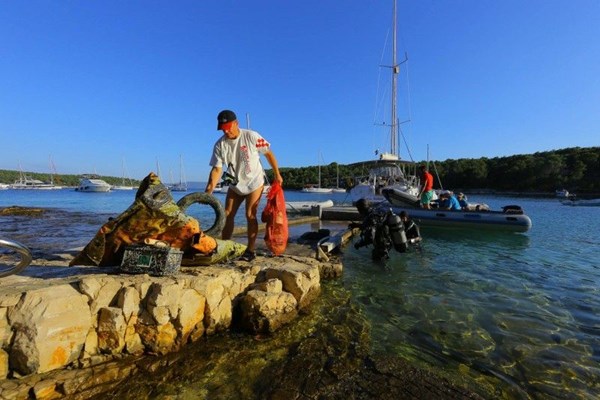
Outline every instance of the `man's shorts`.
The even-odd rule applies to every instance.
[[[421,198],[421,204],[426,205],[424,204],[428,204],[432,201],[433,195],[433,190],[429,190],[429,191],[422,193]]]

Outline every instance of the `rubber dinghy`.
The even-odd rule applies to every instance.
[[[321,209],[325,208],[329,208],[334,206],[333,200],[327,200],[325,201],[304,201],[290,202],[286,202],[286,211],[289,213],[310,213],[313,207],[320,206]]]
[[[514,232],[526,232],[532,227],[532,222],[519,205],[510,205],[503,207],[501,211],[483,210],[456,211],[452,210],[428,209],[418,208],[418,202],[413,201],[405,196],[401,196],[393,189],[384,189],[382,193],[389,203],[380,207],[390,207],[397,215],[402,211],[406,211],[419,225],[426,226],[452,227],[473,229]]]

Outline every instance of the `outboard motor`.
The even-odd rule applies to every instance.
[[[389,236],[395,250],[402,253],[407,251],[408,247],[408,242],[404,228],[403,222],[400,217],[391,210],[387,213],[385,223],[389,231]]]

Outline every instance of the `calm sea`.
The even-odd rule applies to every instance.
[[[394,253],[386,265],[371,262],[369,248],[354,249],[352,245],[343,249],[344,275],[323,293],[325,297],[340,289],[347,292],[369,322],[373,352],[394,353],[419,366],[483,390],[487,398],[560,399],[593,399],[600,398],[600,212],[600,207],[568,207],[553,199],[473,196],[469,200],[486,203],[494,209],[510,204],[520,204],[533,221],[532,229],[524,234],[477,232],[438,228],[421,228],[424,240],[421,250],[404,254]],[[15,205],[64,209],[79,214],[76,225],[69,227],[70,233],[41,229],[38,223],[29,224],[0,216],[0,237],[19,238],[31,247],[53,245],[68,248],[85,245],[106,218],[121,213],[131,204],[136,191],[99,194],[81,193],[70,190],[52,191],[20,191],[0,190],[0,207]],[[316,195],[287,191],[285,200],[332,199],[338,203],[349,201],[344,194]],[[188,377],[186,382],[177,384],[191,390],[200,383]],[[198,219],[211,217],[198,212]],[[174,193],[175,200],[186,193]]]

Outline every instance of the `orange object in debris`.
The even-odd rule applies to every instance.
[[[286,248],[289,234],[285,200],[283,190],[279,182],[275,181],[271,186],[267,196],[267,204],[262,213],[261,218],[262,222],[266,223],[266,230],[264,239],[267,246],[275,255],[279,255],[283,254]]]

